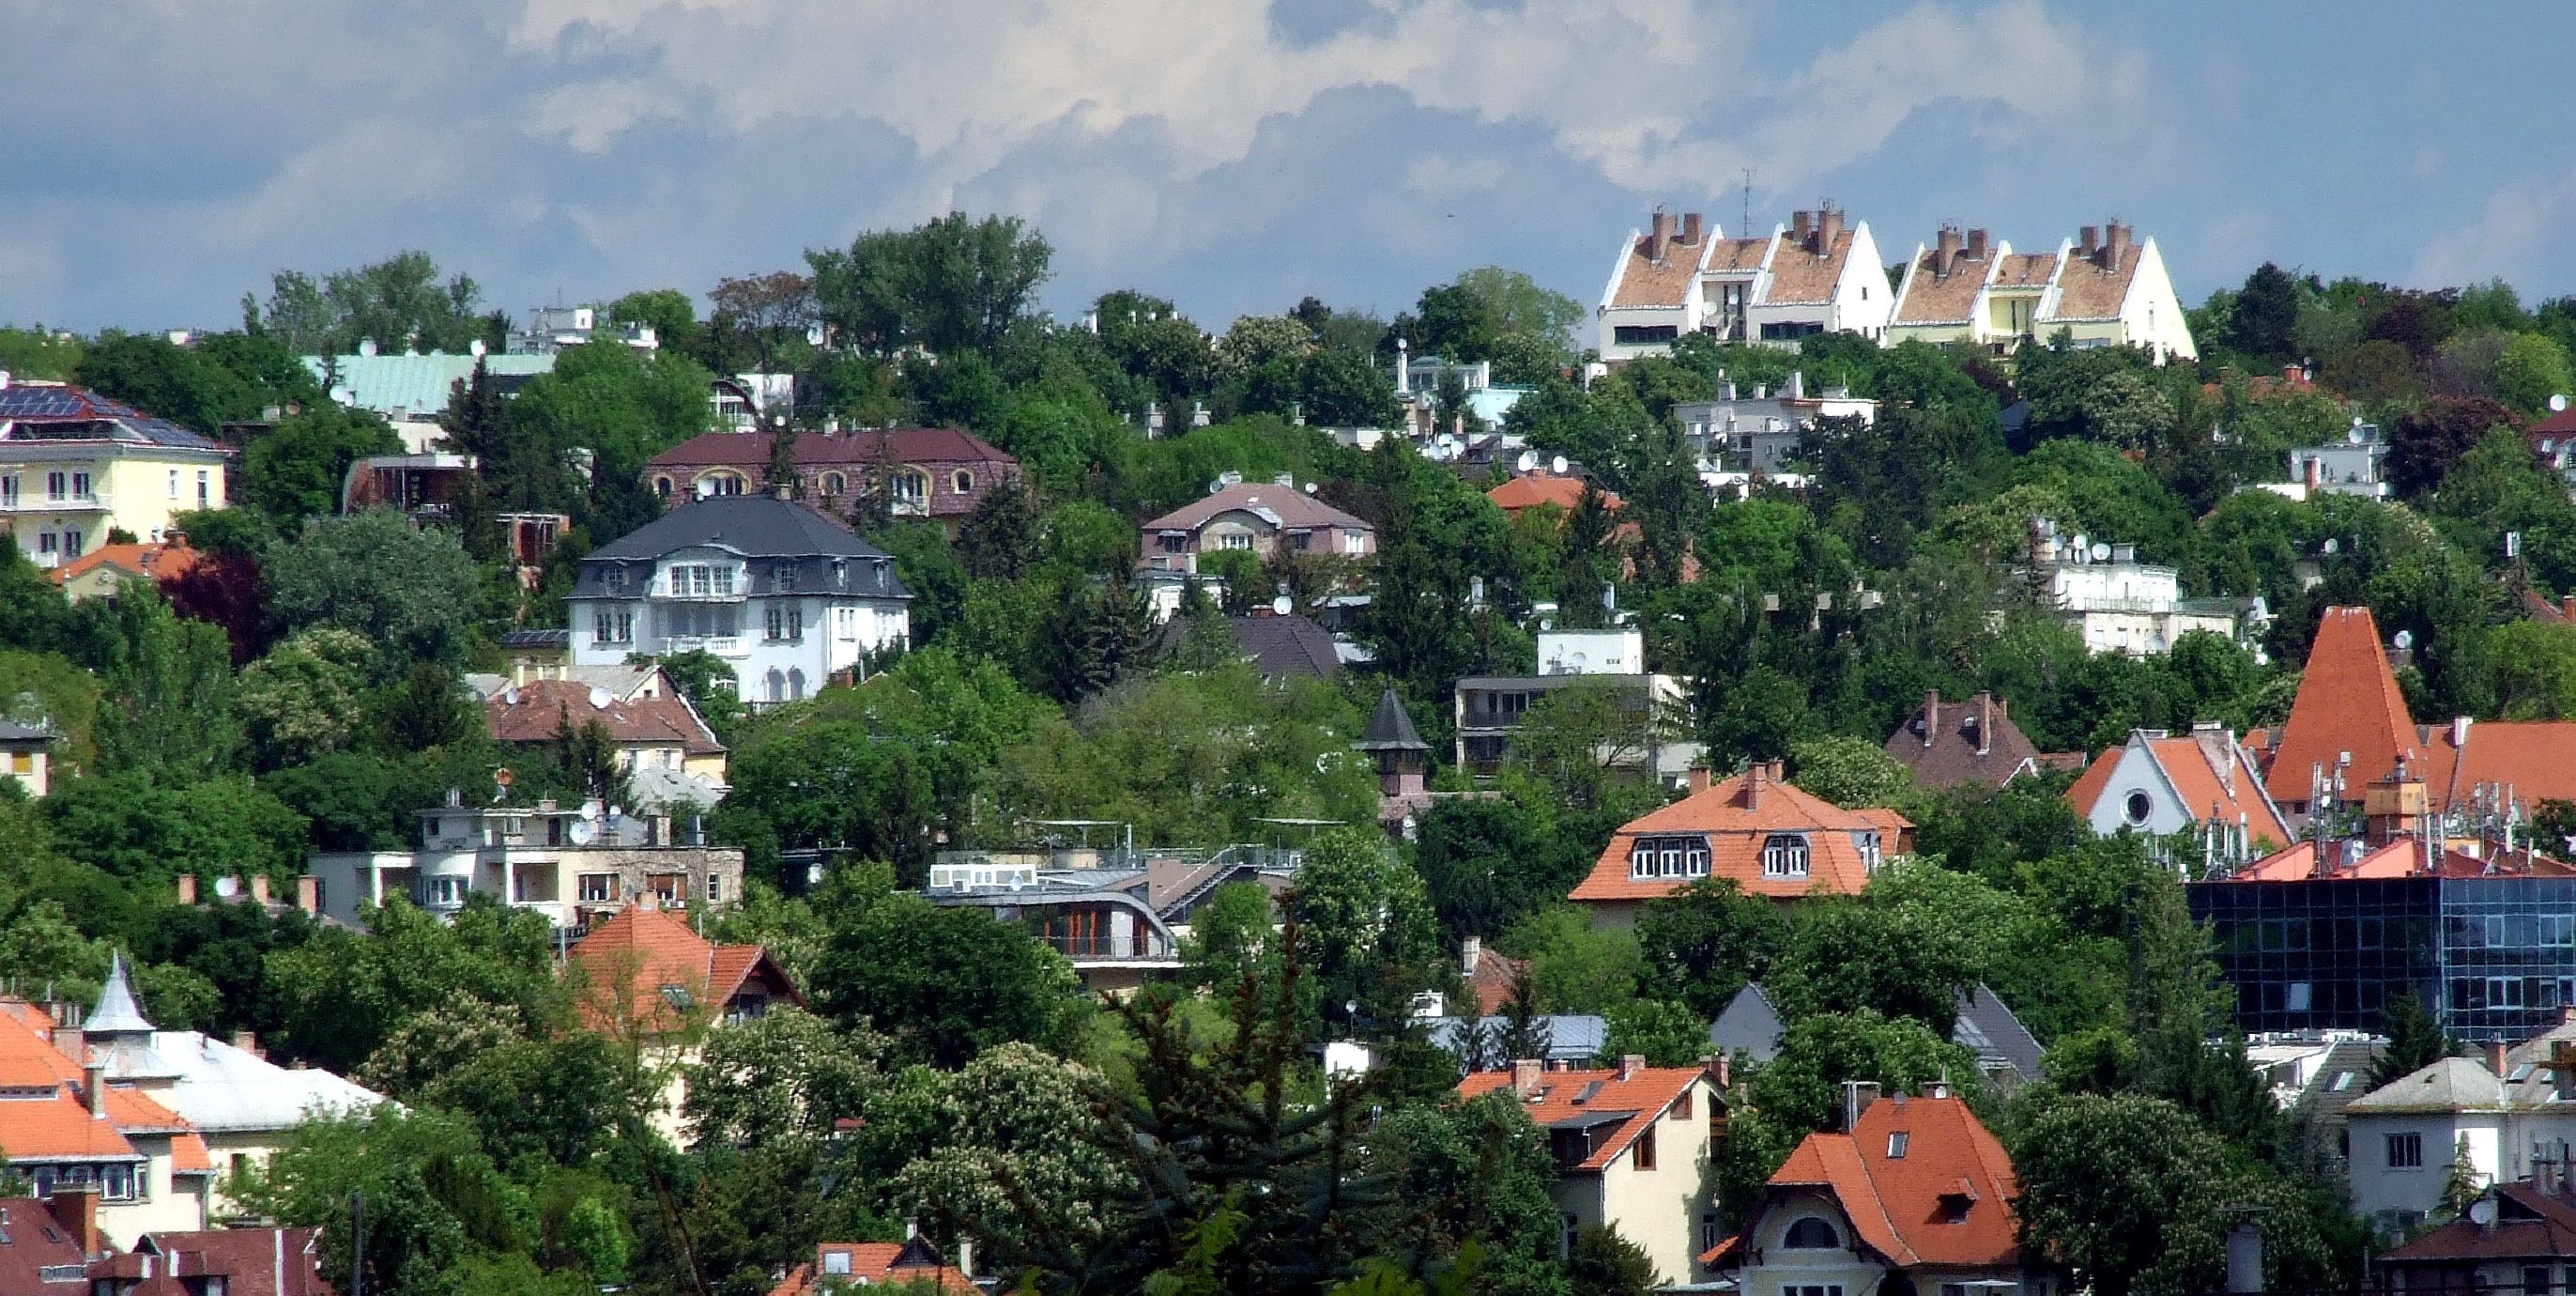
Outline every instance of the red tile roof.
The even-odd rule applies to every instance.
[[[1263,510],[1277,517],[1281,526],[1291,528],[1335,527],[1375,533],[1371,523],[1326,504],[1294,486],[1248,481],[1231,484],[1180,508],[1143,524],[1145,531],[1175,530],[1196,531],[1223,512]]]
[[[119,543],[102,545],[53,570],[50,577],[59,585],[81,577],[102,566],[112,566],[132,577],[155,580],[177,577],[192,569],[202,555],[183,541],[159,543]]]
[[[2312,794],[2312,770],[2322,768],[2330,778],[2344,752],[2352,757],[2345,776],[2349,795],[2358,795],[2361,788],[2393,771],[2401,759],[2420,763],[2423,755],[2384,650],[2374,616],[2368,607],[2329,607],[2322,616],[2291,711],[2271,756],[2266,784],[2275,800],[2304,805]]]
[[[484,700],[487,723],[495,741],[523,744],[555,742],[567,716],[575,727],[595,718],[603,723],[616,743],[623,746],[680,746],[687,755],[713,755],[727,750],[683,699],[673,693],[629,699],[598,690],[596,695],[607,699],[606,706],[594,706],[594,688],[571,679],[535,680],[502,689]]]
[[[1532,474],[1513,478],[1489,490],[1486,496],[1508,514],[1516,514],[1524,509],[1551,504],[1570,514],[1577,508],[1585,489],[1585,483],[1581,478]],[[1620,509],[1622,501],[1616,493],[1605,489],[1600,491],[1605,507],[1612,510]]]
[[[1705,242],[1684,244],[1677,238],[1668,239],[1660,261],[1649,257],[1648,250],[1653,240],[1651,235],[1642,235],[1632,241],[1622,265],[1619,280],[1610,304],[1611,308],[1678,308],[1683,305],[1707,249]]]
[[[870,465],[887,458],[899,464],[1016,465],[1012,456],[967,431],[951,428],[907,428],[836,433],[799,432],[793,454],[799,468],[829,464]],[[666,450],[648,460],[647,468],[681,469],[733,466],[755,475],[765,470],[771,456],[771,435],[764,432],[708,432]]]
[[[2234,825],[2242,816],[2251,842],[2290,843],[2296,838],[2274,804],[2265,797],[2250,756],[2231,736],[2209,735],[2209,742],[2201,736],[2148,738],[2144,744],[2194,821]],[[2081,815],[2091,815],[2125,754],[2137,744],[2133,742],[2104,751],[2065,793],[2068,801]]]
[[[1687,885],[1684,878],[1632,878],[1629,859],[1635,840],[1641,836],[1704,835],[1710,851],[1709,877],[1731,878],[1748,892],[1787,900],[1815,893],[1857,894],[1869,875],[1868,865],[1853,837],[1855,833],[1879,833],[1887,857],[1901,852],[1901,836],[1913,826],[1900,815],[1888,810],[1855,811],[1840,809],[1779,779],[1776,769],[1756,767],[1623,825],[1604,849],[1590,875],[1568,897],[1579,902],[1653,899]],[[1780,833],[1803,834],[1809,843],[1809,874],[1804,878],[1764,878],[1760,857],[1767,838]]]
[[[13,1227],[0,1234],[0,1290],[12,1293],[36,1293],[52,1290],[83,1296],[89,1291],[86,1279],[68,1284],[43,1282],[41,1270],[61,1266],[81,1266],[90,1259],[82,1250],[67,1206],[64,1216],[56,1216],[50,1203],[38,1197],[0,1197],[0,1214],[12,1221]]]
[[[719,946],[704,939],[672,913],[637,901],[595,927],[569,950],[569,961],[587,976],[576,1009],[593,1030],[631,1023],[656,1031],[677,1029],[687,1023],[682,1013],[664,994],[665,987],[676,987],[707,1013],[718,1014],[756,978],[775,995],[801,1002],[801,998],[762,946]]]
[[[1886,741],[1882,750],[1912,771],[1918,785],[1936,788],[1970,784],[1998,788],[2029,766],[2036,766],[2040,753],[2009,716],[2007,704],[1982,691],[1967,700],[1946,702],[1931,694]]]
[[[179,1280],[221,1275],[226,1296],[330,1296],[332,1289],[319,1272],[315,1230],[310,1228],[241,1228],[147,1233],[138,1239],[135,1251],[108,1262],[120,1270],[138,1270],[149,1262],[158,1274]],[[93,1267],[94,1276],[108,1264]],[[119,1276],[141,1276],[137,1271]]]
[[[1523,1109],[1539,1127],[1608,1114],[1626,1114],[1614,1133],[1598,1142],[1575,1169],[1584,1172],[1600,1172],[1707,1075],[1703,1069],[1639,1067],[1624,1079],[1619,1069],[1540,1071],[1536,1087],[1523,1096]],[[1467,1100],[1512,1087],[1512,1072],[1504,1070],[1472,1073],[1460,1081],[1455,1092]]]
[[[1819,252],[1810,252],[1793,238],[1784,236],[1771,264],[1772,279],[1760,301],[1761,305],[1822,304],[1831,301],[1852,249],[1856,230],[1848,227],[1838,231],[1831,244]]]
[[[2419,741],[2430,793],[2437,807],[2463,804],[2472,800],[2481,784],[2509,789],[2514,800],[2536,807],[2544,800],[2576,800],[2576,732],[2576,721],[2480,721],[2469,724],[2465,749],[2454,744],[2455,728],[2435,727]]]
[[[1528,966],[1527,961],[1510,958],[1488,949],[1479,952],[1475,966],[1467,978],[1470,989],[1475,994],[1480,1016],[1495,1016],[1510,998],[1514,981]]]
[[[2144,243],[2131,241],[2116,262],[2107,264],[2085,256],[2080,248],[2072,254],[2057,281],[2059,292],[2053,308],[2035,322],[2039,326],[2061,321],[2100,320],[2118,318],[2143,257]]]
[[[848,1281],[854,1284],[883,1285],[929,1281],[942,1291],[977,1292],[970,1278],[952,1265],[923,1262],[936,1254],[922,1241],[908,1243],[896,1244],[824,1242],[817,1247],[817,1261],[796,1266],[772,1292],[770,1296],[810,1296],[822,1288],[824,1278],[842,1279],[840,1272],[826,1272],[825,1257],[841,1254],[848,1256]]]
[[[2016,1221],[2010,1203],[2018,1188],[2008,1154],[1961,1100],[1955,1097],[1889,1098],[1871,1104],[1850,1133],[1810,1133],[1768,1182],[1767,1190],[1825,1191],[1834,1197],[1863,1247],[1898,1267],[2000,1268],[2018,1264]],[[1702,1263],[1720,1268],[1741,1265],[1747,1231],[1703,1255]],[[1905,1134],[1902,1155],[1893,1155],[1892,1134]]]

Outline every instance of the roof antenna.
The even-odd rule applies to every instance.
[[[1742,221],[1738,238],[1751,237],[1750,212],[1750,188],[1757,171],[1750,167],[1743,168]]]

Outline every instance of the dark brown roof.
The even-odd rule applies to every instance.
[[[1343,667],[1332,634],[1310,618],[1300,615],[1231,618],[1228,625],[1235,639],[1263,676],[1276,679],[1292,675],[1331,680]]]
[[[2438,1264],[2462,1261],[2559,1258],[2576,1257],[2576,1204],[2564,1196],[2541,1193],[2531,1181],[2498,1185],[2493,1189],[2497,1218],[2491,1227],[2462,1219],[2432,1230],[2383,1253],[2384,1264]]]
[[[686,702],[674,694],[625,699],[576,681],[559,679],[533,681],[503,689],[484,700],[487,722],[494,740],[509,743],[539,743],[556,741],[567,718],[575,728],[597,718],[619,746],[681,746],[687,755],[713,755],[726,750]]]
[[[115,1263],[145,1262],[154,1276],[182,1280],[182,1288],[197,1286],[183,1280],[212,1276],[223,1277],[226,1296],[328,1296],[332,1289],[318,1270],[316,1231],[310,1228],[246,1228],[148,1233],[138,1239],[136,1254],[115,1258]]]
[[[0,1197],[0,1214],[5,1214],[12,1224],[0,1237],[0,1291],[19,1293],[60,1292],[67,1296],[86,1296],[89,1287],[85,1273],[67,1282],[43,1282],[39,1271],[56,1266],[82,1266],[88,1259],[76,1241],[69,1220],[56,1218],[46,1200],[32,1197]]]
[[[1931,694],[1883,745],[1887,754],[1913,771],[1917,783],[1927,787],[1948,787],[1967,783],[1999,788],[2027,766],[2035,766],[2040,753],[2007,714],[2006,704],[1981,691],[1968,701],[1945,703]]]
[[[799,468],[827,464],[871,464],[886,458],[902,464],[1016,464],[1011,456],[969,432],[952,428],[906,428],[835,433],[798,433],[794,454]],[[675,446],[649,459],[647,468],[694,468],[733,466],[757,476],[769,463],[772,437],[764,432],[710,432]]]
[[[2056,253],[2016,254],[2001,256],[1996,267],[1992,286],[1997,289],[2045,289],[2055,272],[2057,259]]]

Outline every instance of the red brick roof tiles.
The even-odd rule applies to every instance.
[[[849,1271],[846,1281],[853,1284],[884,1285],[928,1281],[943,1291],[974,1292],[978,1290],[968,1276],[951,1265],[917,1263],[926,1254],[926,1248],[916,1244],[824,1242],[817,1247],[817,1261],[796,1266],[772,1292],[770,1296],[811,1296],[823,1287],[822,1257],[846,1253]],[[841,1281],[843,1276],[834,1271],[829,1277]],[[908,1246],[914,1255],[904,1256]]]
[[[2312,795],[2312,770],[2322,768],[2330,778],[2344,752],[2352,756],[2346,775],[2347,793],[2357,796],[2361,788],[2393,771],[2401,759],[2421,764],[2423,755],[2384,650],[2374,617],[2368,607],[2330,607],[2324,611],[2288,718],[2281,729],[2265,782],[2274,800],[2305,804]]]
[[[1639,1068],[1625,1079],[1617,1069],[1541,1071],[1537,1088],[1523,1098],[1522,1106],[1534,1123],[1544,1128],[1556,1122],[1609,1113],[1630,1113],[1613,1134],[1601,1141],[1575,1169],[1596,1173],[1607,1166],[1707,1074],[1701,1068]],[[1461,1099],[1472,1099],[1497,1090],[1510,1091],[1513,1074],[1506,1070],[1472,1073],[1460,1081],[1455,1092]]]
[[[1791,239],[1784,239],[1771,264],[1771,282],[1759,301],[1761,305],[1822,304],[1831,301],[1852,249],[1856,231],[1847,228],[1837,232],[1831,244],[1821,254],[1808,251]]]
[[[1706,249],[1705,242],[1688,244],[1668,238],[1660,260],[1648,256],[1652,235],[1640,236],[1631,243],[1610,305],[1614,308],[1679,308],[1684,304]]]
[[[1850,1133],[1810,1133],[1769,1181],[1768,1189],[1820,1189],[1834,1196],[1863,1246],[1898,1267],[1998,1268],[2017,1265],[2016,1221],[2010,1203],[2018,1188],[2008,1154],[1961,1100],[1955,1097],[1887,1098],[1871,1104]],[[1707,1252],[1702,1263],[1721,1267],[1741,1263],[1742,1235]],[[1906,1134],[1902,1155],[1893,1155],[1891,1134]]]
[[[1578,506],[1586,485],[1583,479],[1563,476],[1544,476],[1532,474],[1513,478],[1487,491],[1486,496],[1509,515],[1529,508],[1551,505],[1571,514]],[[1622,501],[1616,493],[1605,489],[1600,491],[1604,506],[1612,511],[1621,507]]]
[[[566,717],[576,727],[597,718],[620,746],[680,746],[687,755],[713,755],[727,750],[686,703],[674,693],[628,699],[609,695],[606,707],[594,707],[592,687],[569,679],[531,681],[500,690],[484,700],[484,711],[494,740],[515,744],[555,742]]]
[[[1913,826],[1894,810],[1847,811],[1810,795],[1779,779],[1776,772],[1757,767],[1623,825],[1604,849],[1591,873],[1569,895],[1577,902],[1648,899],[1663,896],[1686,884],[1684,878],[1632,878],[1629,856],[1637,837],[1703,835],[1710,850],[1709,876],[1733,879],[1747,892],[1786,900],[1816,893],[1857,894],[1867,880],[1870,865],[1853,839],[1856,833],[1878,833],[1886,854],[1896,854],[1897,840]],[[1805,877],[1764,877],[1761,856],[1769,837],[1783,833],[1804,835],[1809,845],[1809,870]]]
[[[576,1009],[594,1030],[628,1022],[653,1030],[673,1030],[684,1024],[683,1016],[663,995],[664,987],[678,987],[698,1008],[719,1013],[756,974],[794,998],[795,992],[761,946],[719,946],[702,938],[672,912],[634,902],[594,928],[569,950],[569,961],[589,977]]]

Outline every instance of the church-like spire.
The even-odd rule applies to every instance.
[[[84,1022],[82,1028],[85,1036],[94,1037],[127,1034],[148,1034],[156,1028],[142,1013],[130,987],[128,967],[120,951],[113,954],[110,975],[97,1003]]]

